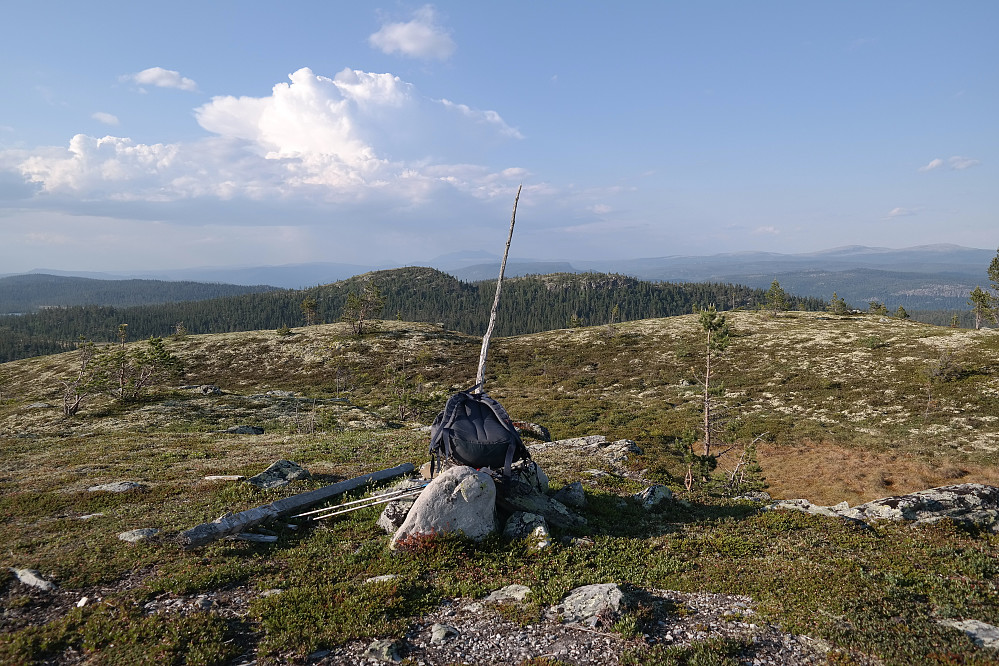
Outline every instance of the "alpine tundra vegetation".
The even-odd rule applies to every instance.
[[[471,386],[481,339],[429,324],[387,320],[357,332],[349,322],[276,330],[180,336],[159,343],[183,371],[126,401],[94,393],[69,417],[61,409],[64,387],[78,372],[83,349],[2,364],[0,516],[4,538],[0,579],[0,663],[215,664],[367,663],[366,659],[396,659],[405,663],[644,664],[831,663],[841,664],[995,664],[997,650],[968,627],[999,625],[999,536],[990,528],[944,519],[929,525],[855,520],[772,507],[767,497],[849,505],[955,484],[999,485],[999,331],[938,327],[883,315],[781,311],[725,311],[728,339],[722,354],[705,345],[705,328],[698,314],[558,330],[495,339],[490,350],[488,390],[516,420],[545,427],[560,445],[535,446],[532,456],[548,474],[551,489],[577,498],[585,524],[553,530],[545,547],[496,534],[477,542],[450,535],[420,539],[396,553],[378,522],[380,508],[363,508],[322,522],[290,517],[261,526],[252,541],[228,538],[194,549],[181,548],[175,536],[198,524],[402,463],[427,461],[427,425],[452,392]],[[620,602],[587,625],[568,624],[570,599],[591,583]],[[706,388],[710,388],[712,453],[718,466],[685,486],[690,450],[703,451]],[[294,461],[309,474],[284,486],[265,489],[243,482],[278,460]],[[653,487],[666,487],[651,509],[634,497]],[[380,491],[368,485],[341,498],[349,501]],[[149,346],[139,340],[120,345],[130,355]],[[707,353],[711,354],[711,386],[703,381]]]

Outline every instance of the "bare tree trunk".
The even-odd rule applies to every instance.
[[[522,184],[518,188],[514,204],[508,238],[501,264],[494,300],[491,311],[489,323],[483,341],[480,354],[476,379],[476,393],[484,392],[485,369],[489,344],[495,325],[503,280],[510,246],[514,230],[517,207],[522,188]]]
[[[409,462],[395,467],[375,472],[279,500],[263,506],[233,514],[228,514],[210,523],[201,524],[182,533],[179,537],[181,544],[188,549],[204,545],[230,535],[238,534],[244,530],[273,519],[299,512],[334,496],[366,485],[373,482],[385,480],[413,472],[415,467]]]

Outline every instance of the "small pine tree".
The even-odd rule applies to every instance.
[[[712,433],[714,426],[712,412],[715,405],[711,384],[713,356],[717,356],[728,346],[730,333],[730,329],[726,321],[725,315],[718,313],[714,305],[700,311],[699,322],[705,334],[705,365],[702,383],[703,387],[703,403],[704,457],[711,457]]]
[[[370,329],[374,326],[368,321],[379,317],[385,305],[385,299],[377,285],[369,282],[364,287],[360,294],[352,292],[348,295],[340,320],[349,323],[354,334],[359,336],[363,334],[366,326]]]
[[[779,313],[788,309],[788,299],[786,293],[775,278],[766,294],[766,299],[767,309],[776,317]]]
[[[910,316],[907,312],[902,305],[899,305],[896,311],[895,315],[896,319],[905,320],[910,318]]]
[[[835,291],[831,300],[827,308],[828,311],[834,314],[841,315],[849,314],[849,308],[844,299],[840,298]]]
[[[888,313],[886,306],[881,302],[877,300],[872,300],[868,302],[869,306],[869,313],[882,316],[886,316]]]
[[[316,299],[311,296],[307,296],[301,303],[300,307],[307,327],[316,324],[318,313],[318,304]]]

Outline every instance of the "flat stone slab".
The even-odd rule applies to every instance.
[[[999,649],[999,627],[976,620],[941,620],[940,624],[951,627],[965,632],[977,646],[992,649]]]
[[[273,463],[263,472],[247,479],[246,482],[259,488],[266,489],[281,487],[295,480],[311,478],[310,473],[305,469],[296,463],[282,459]]]
[[[92,486],[88,488],[88,491],[93,492],[108,492],[119,493],[137,489],[142,489],[146,487],[145,485],[139,483],[128,481],[120,481],[111,483]]]
[[[516,584],[512,584],[493,592],[482,601],[491,603],[516,602],[521,602],[525,600],[532,590],[527,586]]]
[[[948,518],[959,523],[978,526],[999,534],[999,487],[968,483],[935,488],[899,496],[882,498],[850,508],[846,501],[832,506],[815,505],[804,499],[781,500],[770,505],[765,509],[789,509],[817,515],[842,518],[868,523],[881,520],[900,521],[912,521],[917,525],[929,525]]]

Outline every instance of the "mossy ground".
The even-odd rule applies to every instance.
[[[267,331],[191,337],[169,344],[187,366],[186,384],[218,384],[228,394],[211,397],[165,387],[143,402],[122,407],[96,397],[72,420],[35,402],[61,403],[60,380],[73,372],[73,353],[5,364],[0,434],[5,469],[0,481],[0,524],[3,532],[0,663],[44,662],[73,655],[93,663],[224,663],[253,648],[262,662],[292,662],[315,650],[356,638],[401,636],[412,619],[449,597],[478,597],[512,582],[531,586],[537,607],[554,604],[573,587],[594,582],[751,596],[765,620],[831,643],[830,661],[844,663],[865,655],[890,663],[990,663],[995,657],[937,619],[972,618],[999,625],[997,536],[944,524],[916,530],[892,523],[867,529],[800,513],[761,513],[750,503],[683,491],[676,439],[699,422],[699,402],[693,374],[703,359],[696,317],[681,317],[494,340],[487,386],[515,418],[545,424],[556,438],[592,434],[635,440],[646,452],[625,464],[669,485],[690,503],[650,514],[623,498],[641,488],[635,480],[613,477],[587,482],[589,548],[557,543],[538,554],[497,537],[476,546],[457,539],[431,539],[414,552],[391,557],[374,508],[314,527],[271,526],[279,538],[275,545],[222,541],[191,552],[180,549],[169,536],[215,517],[373,470],[426,459],[426,434],[413,426],[430,420],[449,392],[473,382],[480,340],[420,324],[384,321],[379,332],[353,339],[340,324],[299,329],[290,337]],[[957,481],[996,482],[999,441],[999,335],[867,317],[840,318],[797,312],[774,318],[754,313],[731,313],[733,340],[718,366],[730,418],[725,436],[734,444],[763,436],[762,466],[775,494],[850,503]],[[274,491],[203,479],[208,474],[254,474],[281,457],[309,467],[316,478]],[[239,614],[218,606],[179,617],[146,612],[146,603],[166,598],[189,598],[208,592],[243,599]],[[61,588],[50,597],[18,585],[6,567],[35,568]],[[628,656],[630,663],[703,663],[696,649]],[[163,538],[134,545],[117,540],[117,533],[140,527],[159,527]],[[120,494],[87,491],[90,486],[116,480],[138,481],[147,487]],[[947,353],[960,370],[943,381],[930,381],[926,371]],[[554,486],[579,480],[576,461],[552,465]],[[266,427],[262,436],[220,434],[219,430],[243,423]],[[721,664],[739,647],[720,643],[710,650]],[[296,390],[299,399],[263,396],[267,390]],[[400,577],[388,583],[364,584],[365,578],[392,573]],[[101,601],[76,608],[82,595]]]

